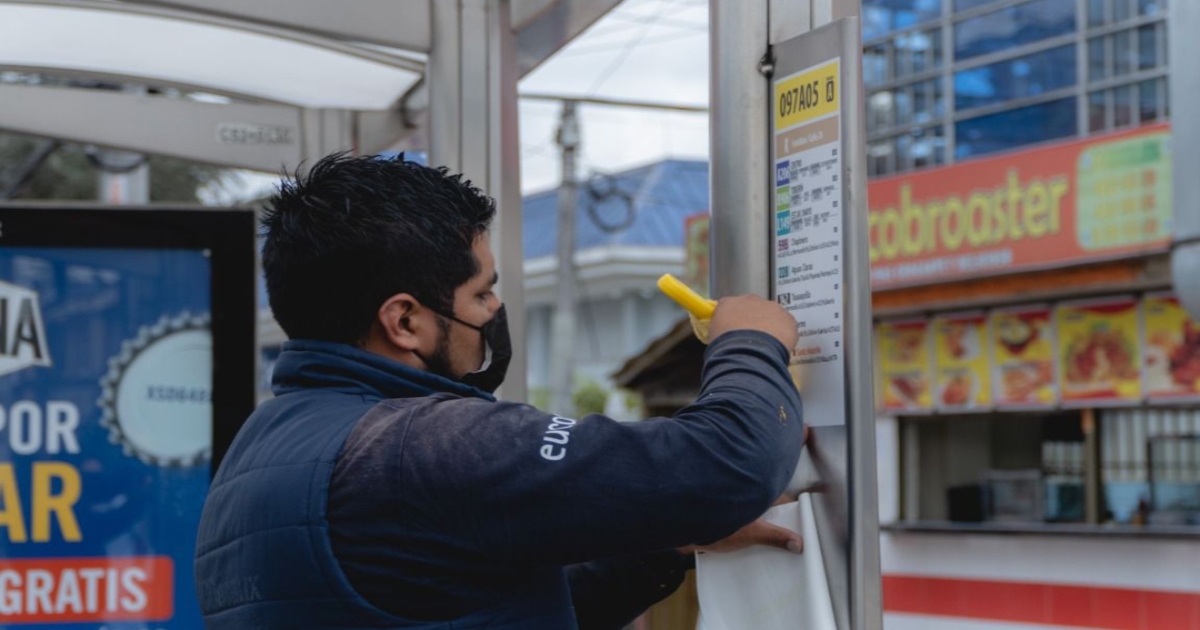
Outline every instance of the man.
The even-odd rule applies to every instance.
[[[459,176],[398,160],[333,156],[318,163],[306,177],[283,183],[265,219],[263,263],[272,310],[289,338],[274,371],[275,398],[263,404],[244,424],[214,479],[200,525],[196,569],[198,593],[210,629],[315,629],[410,628],[520,630],[620,627],[678,586],[691,558],[679,550],[724,539],[727,548],[758,541],[798,549],[798,535],[754,521],[779,496],[792,474],[803,438],[800,402],[787,371],[788,350],[797,341],[794,321],[778,305],[752,296],[721,300],[711,321],[701,397],[673,418],[622,424],[601,416],[569,419],[493,398],[511,356],[504,309],[493,292],[498,279],[487,235],[495,204]]]

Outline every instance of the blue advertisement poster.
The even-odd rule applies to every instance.
[[[197,525],[210,478],[212,407],[212,340],[209,328],[211,268],[207,254],[201,250],[10,247],[0,249],[0,628],[51,627],[62,630],[182,630],[203,628],[194,592],[192,558]]]

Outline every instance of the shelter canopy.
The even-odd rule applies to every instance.
[[[0,129],[132,151],[161,154],[220,165],[276,172],[339,150],[373,153],[396,148],[426,148],[438,125],[430,126],[430,111],[438,107],[446,125],[475,119],[457,113],[463,105],[496,88],[489,73],[500,65],[499,52],[507,49],[505,81],[513,81],[534,68],[616,5],[615,0],[0,0]],[[179,88],[192,98],[146,93],[142,88]],[[500,104],[487,99],[484,114]],[[111,89],[95,89],[97,79]],[[48,82],[27,75],[53,77]]]
[[[364,110],[383,110],[391,107],[423,77],[423,55],[402,56],[317,35],[251,22],[178,10],[125,3],[84,1],[65,2],[0,2],[0,66],[74,75],[87,74],[157,85],[172,85],[252,100],[262,100],[308,108]]]

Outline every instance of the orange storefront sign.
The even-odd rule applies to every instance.
[[[869,229],[872,287],[876,290],[926,284],[1164,251],[1170,244],[1171,199],[1169,126],[1163,124],[980,160],[916,174],[877,180],[869,184]]]

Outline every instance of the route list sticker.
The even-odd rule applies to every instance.
[[[816,426],[846,424],[843,315],[843,206],[839,58],[779,79],[774,84],[774,242],[773,255],[777,301],[797,320],[799,340],[791,358],[791,373],[804,394],[805,422]]]

